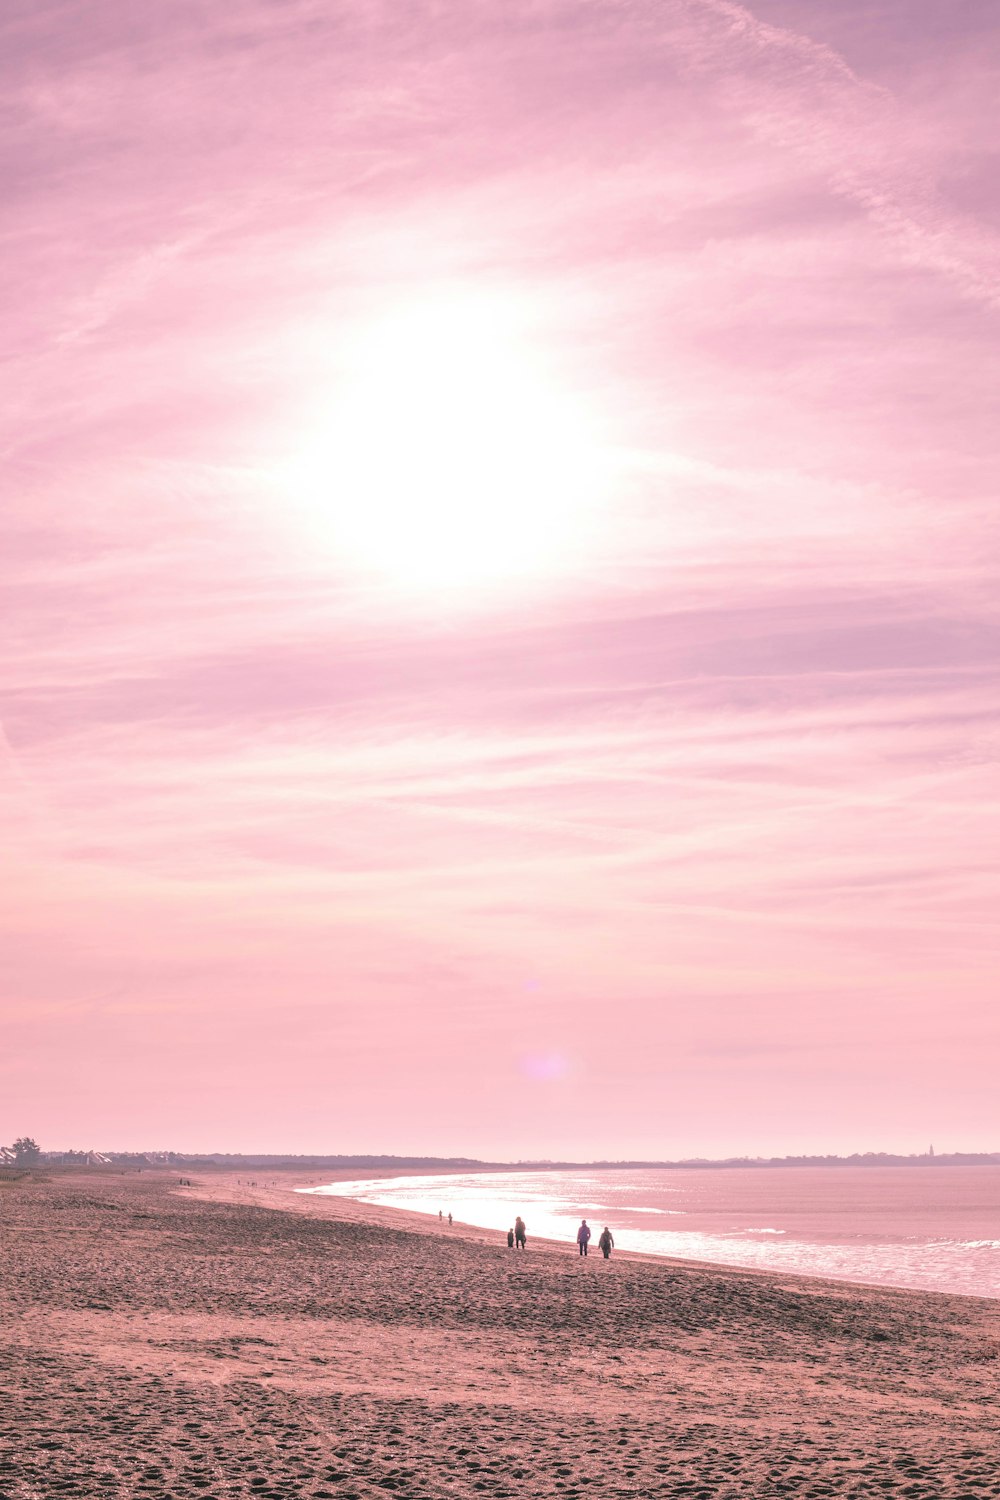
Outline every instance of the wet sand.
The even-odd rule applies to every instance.
[[[0,1500],[34,1500],[38,1497],[381,1497],[779,1496],[1000,1497],[1000,1303],[876,1289],[626,1256],[580,1260],[574,1248],[533,1243],[519,1256],[490,1234],[343,1200],[291,1194],[302,1175],[280,1174],[280,1187],[249,1188],[230,1176],[205,1176],[181,1189],[177,1173],[92,1173],[0,1185]]]

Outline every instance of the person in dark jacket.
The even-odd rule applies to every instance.
[[[515,1221],[515,1236],[516,1248],[519,1250],[524,1250],[526,1246],[526,1227],[522,1218],[518,1216]]]
[[[614,1245],[613,1237],[608,1226],[605,1226],[599,1238],[598,1243],[605,1259],[609,1258]]]
[[[515,1242],[514,1228],[510,1228],[507,1232],[507,1242],[508,1248],[514,1248]]]
[[[577,1240],[580,1256],[586,1257],[588,1253],[588,1247],[591,1236],[591,1230],[585,1219],[583,1219],[577,1233]]]

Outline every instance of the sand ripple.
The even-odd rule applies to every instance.
[[[176,1178],[88,1176],[5,1186],[0,1197],[2,1400],[0,1404],[0,1500],[37,1500],[37,1496],[140,1497],[406,1497],[757,1496],[1000,1497],[996,1412],[1000,1322],[995,1304],[621,1258],[588,1260],[539,1244],[520,1257],[474,1236],[364,1222],[352,1204],[312,1200],[290,1211],[246,1201],[211,1202],[176,1189]]]

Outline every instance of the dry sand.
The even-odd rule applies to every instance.
[[[287,1173],[278,1189],[247,1189],[230,1177],[207,1177],[180,1189],[176,1173],[128,1175],[95,1173],[0,1185],[0,1500],[45,1496],[303,1497],[684,1496],[999,1496],[1000,1305],[975,1299],[879,1290],[620,1256],[580,1260],[573,1249],[532,1243],[520,1257],[486,1234],[337,1200],[295,1197]]]

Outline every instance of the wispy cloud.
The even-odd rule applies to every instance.
[[[601,1089],[621,1118],[621,1153],[910,1144],[927,1136],[929,1093],[951,1130],[982,1121],[991,1067],[998,745],[995,482],[999,204],[987,152],[993,103],[961,16],[939,16],[925,39],[900,6],[782,6],[782,21],[727,0],[394,6],[239,3],[214,12],[64,5],[14,9],[3,22],[0,70],[11,121],[1,152],[10,279],[0,444],[11,480],[0,519],[6,609],[0,745],[0,999],[26,1065],[8,1124],[62,1137],[82,1118],[120,1140],[171,1136],[179,1108],[194,1144],[241,1145],[269,1075],[269,1145],[391,1149],[417,1111],[421,1149],[583,1153],[573,1123],[516,1118],[507,1107],[525,1056],[573,1057],[573,1087]],[[403,588],[310,508],[288,477],[300,452],[327,439],[358,353],[387,310],[434,306],[452,290],[499,308],[559,397],[581,413],[602,467],[600,503],[541,574],[455,593]],[[670,1140],[656,1125],[665,1088],[678,1105]],[[117,1107],[106,1080],[124,1068],[136,1086]],[[844,1089],[855,1099],[853,1126],[835,1125]],[[952,1036],[948,1078],[936,1067],[945,1031]]]

